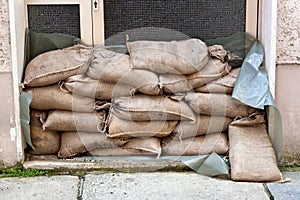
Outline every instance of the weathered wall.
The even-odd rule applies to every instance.
[[[299,16],[300,10],[300,5],[299,0],[278,0],[278,17],[277,40],[277,64],[300,64],[300,14]]]
[[[0,68],[1,72],[5,72],[3,71],[10,72],[11,70],[11,59],[10,50],[10,40],[9,21],[8,4],[8,0],[0,0]]]
[[[278,16],[277,39],[277,59],[276,82],[276,101],[280,110],[282,115],[284,140],[283,142],[284,146],[283,156],[285,161],[288,158],[294,158],[300,161],[300,136],[299,132],[300,128],[300,86],[300,36],[300,7],[299,0],[278,0]]]
[[[9,17],[8,0],[0,0],[0,92],[0,111],[1,109],[0,121],[0,168],[13,166],[17,164],[16,132],[15,129],[16,128],[14,112],[14,103],[12,69],[10,39],[10,28]]]

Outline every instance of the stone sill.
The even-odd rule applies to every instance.
[[[95,157],[89,156],[81,157],[70,159],[59,159],[54,156],[27,156],[26,160],[23,164],[23,169],[39,169],[59,171],[70,171],[75,170],[92,171],[94,170],[99,171],[122,172],[143,172],[166,171],[174,171],[178,172],[187,171],[192,171],[185,164],[179,161],[154,160],[140,161],[134,160],[116,159],[112,159],[108,157]]]

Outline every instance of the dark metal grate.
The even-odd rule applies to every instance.
[[[69,34],[80,38],[80,20],[79,5],[28,5],[28,25],[30,30],[38,32],[49,33],[55,33],[53,32],[60,33]]]
[[[158,27],[170,29],[178,31],[192,38],[198,38],[203,40],[210,39],[222,36],[227,36],[239,31],[245,31],[246,4],[246,0],[213,0],[209,1],[205,0],[131,0],[127,1],[121,0],[105,0],[104,3],[105,38],[107,39],[121,32],[132,29],[146,27]],[[153,40],[159,40],[158,34],[153,34]],[[151,31],[144,36],[147,38],[151,37]]]

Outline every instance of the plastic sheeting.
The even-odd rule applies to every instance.
[[[32,93],[30,92],[26,93],[22,93],[19,97],[20,105],[20,116],[21,128],[23,136],[25,141],[31,148],[35,150],[35,149],[31,141],[30,128],[30,109],[29,107],[32,100]]]
[[[247,105],[260,109],[264,109],[267,113],[268,132],[278,159],[279,161],[282,153],[283,145],[282,124],[280,111],[277,107],[275,102],[269,89],[268,71],[262,66],[264,59],[264,48],[260,42],[254,37],[249,34],[243,32],[239,32],[227,37],[221,37],[214,39],[208,40],[205,42],[209,45],[220,44],[228,51],[241,58],[240,62],[233,63],[234,67],[242,66],[236,82],[232,97]]]
[[[241,67],[241,69],[235,85],[232,97],[247,105],[260,109],[265,109],[267,113],[268,129],[269,135],[273,145],[278,161],[280,158],[282,153],[283,143],[281,115],[277,107],[269,89],[269,84],[268,73],[265,68],[261,66],[264,60],[264,50],[262,45],[257,41],[256,41],[246,56]]]
[[[26,65],[30,60],[42,53],[53,50],[60,49],[75,45],[76,44],[80,44],[81,40],[78,38],[70,35],[58,33],[40,33],[26,29],[25,48],[25,60],[24,64]]]

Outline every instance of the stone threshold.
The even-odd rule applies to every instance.
[[[94,170],[106,171],[125,172],[143,172],[166,171],[174,171],[179,172],[186,171],[190,171],[192,170],[183,163],[179,161],[174,161],[154,159],[146,160],[138,160],[134,157],[126,159],[127,158],[118,159],[118,157],[100,157],[90,156],[78,157],[70,159],[59,159],[55,156],[34,156],[30,155],[26,157],[26,161],[22,164],[24,169],[39,169],[60,171],[81,170],[91,171]]]

